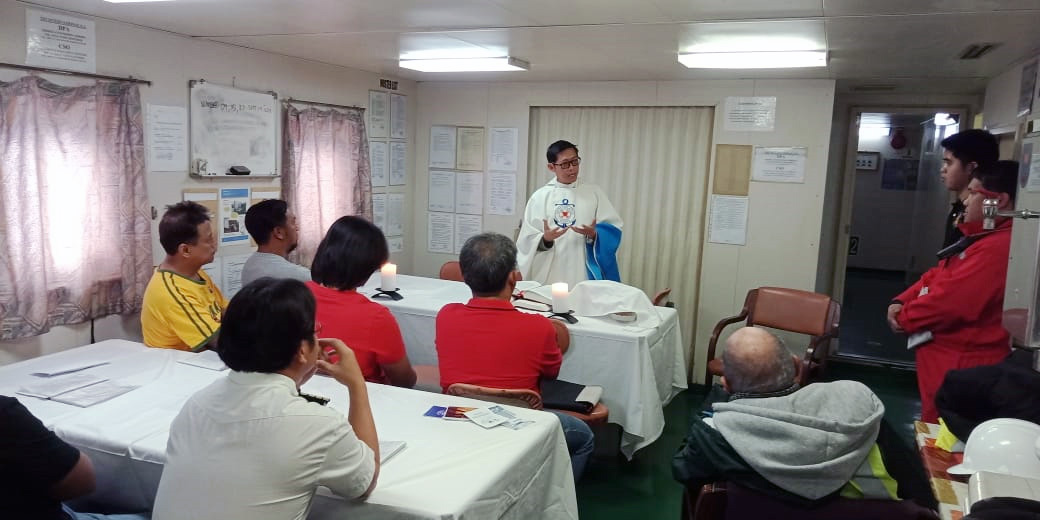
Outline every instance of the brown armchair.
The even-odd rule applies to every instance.
[[[448,261],[443,264],[438,275],[440,279],[457,281],[464,281],[461,270],[459,261]]]
[[[723,376],[723,364],[721,359],[715,357],[718,340],[726,326],[745,320],[747,326],[762,326],[811,336],[798,376],[800,385],[806,385],[815,373],[820,373],[825,370],[831,341],[839,335],[840,305],[826,295],[801,290],[771,287],[761,287],[749,291],[740,314],[719,321],[713,331],[709,343],[705,373],[705,384],[710,384],[713,376]]]

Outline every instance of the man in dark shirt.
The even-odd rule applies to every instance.
[[[945,224],[943,248],[950,246],[963,236],[958,226],[965,208],[963,201],[967,196],[967,188],[970,181],[972,172],[982,166],[998,161],[999,151],[996,137],[984,130],[973,129],[963,131],[945,138],[941,143],[943,150],[941,177],[946,188],[957,195]]]
[[[95,486],[94,470],[89,458],[59,438],[49,430],[16,399],[8,396],[0,396],[0,509],[2,518],[42,520],[82,520],[93,519],[124,520],[141,520],[148,517],[137,515],[100,515],[77,513],[62,504],[62,500],[72,499],[92,493]]]

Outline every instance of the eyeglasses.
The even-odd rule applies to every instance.
[[[323,328],[323,326],[321,322],[315,321],[314,329],[314,333],[316,336],[320,334]]]
[[[559,168],[564,169],[568,169],[575,166],[579,165],[581,161],[581,157],[575,157],[574,159],[557,163],[553,163],[553,165]]]

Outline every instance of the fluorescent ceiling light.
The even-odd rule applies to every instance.
[[[949,113],[936,113],[934,117],[934,124],[937,126],[947,126],[954,125],[958,124],[958,118],[956,115],[951,117]]]
[[[828,51],[752,51],[750,52],[724,52],[702,53],[678,54],[678,61],[689,68],[759,69],[793,68],[808,67],[823,67],[827,65]]]
[[[510,71],[529,70],[530,66],[528,62],[512,57],[496,57],[492,58],[485,57],[481,58],[452,58],[430,59],[399,59],[399,67],[425,72],[466,72],[489,71]]]
[[[864,138],[878,138],[890,136],[890,127],[878,125],[879,126],[861,125],[859,129],[859,137]]]

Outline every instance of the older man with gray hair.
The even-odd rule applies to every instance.
[[[689,433],[673,460],[673,475],[678,481],[694,486],[725,480],[791,503],[812,507],[835,497],[896,499],[898,486],[886,469],[876,442],[885,408],[875,394],[860,382],[848,381],[813,384],[800,389],[797,383],[798,361],[788,350],[780,338],[763,328],[745,327],[732,334],[725,344],[722,386],[729,395],[728,400],[712,403],[706,410],[707,418],[695,417]]]

